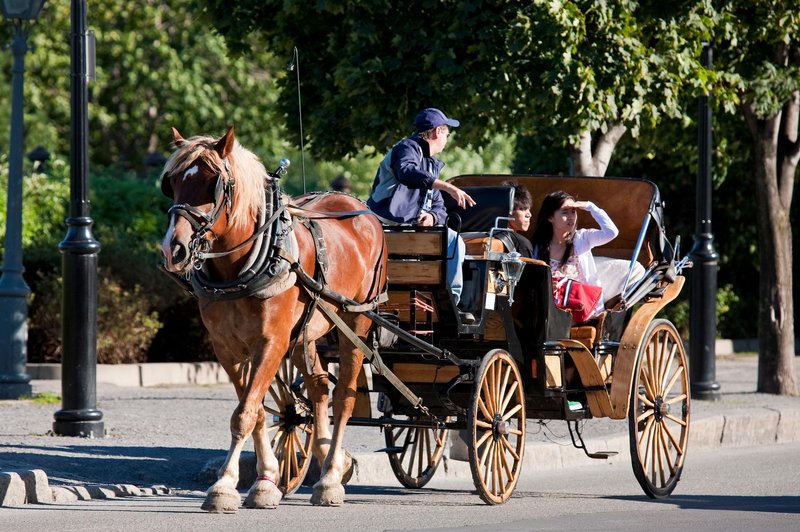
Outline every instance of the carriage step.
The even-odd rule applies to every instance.
[[[396,447],[387,447],[380,449],[379,449],[374,452],[393,453],[402,453],[404,449],[403,447],[399,447],[395,446]]]
[[[619,453],[615,451],[600,451],[596,452],[591,452],[593,453],[586,452],[586,454],[589,458],[596,459],[609,459],[610,457],[618,455]]]

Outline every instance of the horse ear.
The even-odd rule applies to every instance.
[[[231,125],[228,131],[215,145],[214,148],[222,159],[226,159],[233,150],[235,137],[234,136],[234,127]]]
[[[180,147],[185,141],[185,140],[178,131],[175,127],[172,127],[173,143],[174,143],[176,147]]]

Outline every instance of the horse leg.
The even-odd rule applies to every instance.
[[[344,335],[340,335],[339,377],[333,393],[334,397],[333,407],[334,427],[329,451],[321,467],[321,473],[320,480],[314,485],[311,500],[313,505],[338,506],[344,502],[344,491],[342,480],[346,465],[346,454],[342,446],[345,426],[352,414],[356,397],[356,383],[363,359],[363,354]],[[353,329],[364,339],[371,323],[368,319],[358,315],[354,320],[358,326]]]
[[[244,443],[256,427],[259,416],[264,417],[262,401],[267,388],[275,374],[285,349],[281,352],[274,342],[268,342],[259,354],[255,356],[249,366],[247,378],[240,376],[235,377],[245,383],[241,392],[236,388],[240,398],[239,403],[231,418],[231,443],[226,460],[220,469],[218,481],[209,488],[201,509],[211,512],[236,512],[242,501],[236,489],[239,477],[239,460]],[[270,474],[277,475],[277,461],[273,458],[273,462],[263,462],[265,476]],[[270,480],[257,480],[267,491],[272,491],[267,485],[272,483],[274,489],[281,493]]]
[[[312,452],[318,463],[322,464],[329,451],[331,439],[329,415],[328,416],[329,388],[330,384],[328,375],[327,364],[321,361],[316,355],[316,345],[313,341],[307,343],[306,350],[313,363],[311,375],[302,349],[295,349],[292,358],[293,362],[303,373],[308,396],[313,405],[313,417],[315,438],[312,444]]]
[[[257,459],[257,477],[249,491],[244,504],[246,508],[273,509],[277,507],[283,495],[277,485],[277,481],[279,477],[279,464],[270,444],[267,428],[267,416],[262,404],[258,412],[258,417],[253,432],[254,446]]]

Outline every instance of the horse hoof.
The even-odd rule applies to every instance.
[[[243,505],[248,508],[263,509],[273,509],[278,506],[283,495],[279,488],[272,482],[267,480],[257,480],[252,486]]]
[[[213,513],[233,513],[237,512],[241,504],[241,498],[239,494],[236,490],[229,488],[213,488],[209,491],[202,505],[202,510]]]
[[[344,488],[341,484],[330,486],[324,486],[319,483],[314,487],[311,499],[312,505],[319,506],[341,506],[344,501]]]

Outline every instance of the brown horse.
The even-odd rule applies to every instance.
[[[333,433],[329,428],[327,371],[315,353],[315,341],[333,328],[333,322],[320,311],[319,305],[329,305],[363,341],[372,324],[364,315],[343,310],[340,305],[323,300],[311,304],[319,296],[300,282],[305,273],[333,291],[359,303],[373,303],[386,289],[386,255],[383,231],[376,217],[364,214],[364,203],[340,193],[304,195],[294,201],[304,204],[304,210],[293,209],[278,192],[276,175],[268,173],[258,159],[235,140],[232,127],[222,138],[200,137],[183,138],[173,127],[175,149],[162,172],[162,190],[173,199],[169,227],[162,243],[165,270],[180,277],[198,299],[202,320],[208,330],[217,357],[234,385],[240,403],[231,417],[231,445],[216,482],[209,489],[202,509],[214,512],[235,512],[242,502],[237,491],[240,452],[247,438],[253,434],[258,476],[245,501],[246,507],[275,508],[283,495],[276,485],[279,465],[269,443],[263,399],[281,363],[295,340],[300,344],[291,359],[304,374],[309,397],[314,404],[315,441],[312,449],[321,466],[321,477],[314,487],[311,502],[318,505],[341,505],[345,496],[342,483],[345,455],[342,445],[344,428],[354,409],[357,378],[364,356],[344,334],[340,335],[340,373],[333,394]]]

